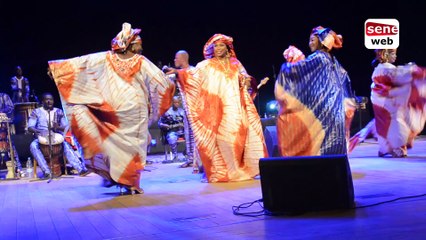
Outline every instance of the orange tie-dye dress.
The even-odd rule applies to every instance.
[[[193,130],[196,143],[208,182],[218,182],[239,181],[251,179],[259,174],[259,159],[268,155],[262,131],[260,118],[250,96],[244,87],[243,80],[244,76],[248,76],[242,64],[235,58],[230,58],[230,63],[227,67],[223,65],[215,58],[201,61],[195,69],[179,72],[178,80],[185,95],[188,109],[188,119]]]
[[[50,61],[49,66],[64,105],[73,132],[83,149],[85,158],[89,160],[86,164],[90,168],[104,177],[109,177],[116,182],[123,185],[139,188],[140,174],[145,165],[147,152],[148,126],[171,106],[171,101],[174,91],[174,85],[155,65],[142,55],[135,55],[128,59],[121,59],[118,55],[108,51],[83,56],[65,60]],[[93,157],[100,152],[110,160],[100,165],[99,160],[96,164]]]

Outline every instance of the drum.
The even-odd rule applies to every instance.
[[[51,132],[51,144],[54,145],[60,144],[64,142],[64,138],[61,134],[57,133]],[[49,133],[47,132],[45,133],[43,133],[38,136],[38,140],[40,144],[45,145],[49,145]]]
[[[9,144],[7,136],[7,127],[6,123],[0,123],[0,153],[8,153],[9,151]]]
[[[21,103],[15,103],[14,108],[14,117],[15,131],[17,134],[26,133],[28,129],[28,123],[29,117],[33,110],[38,107],[38,103],[36,102],[25,102]]]
[[[3,159],[1,160],[8,160],[9,158],[10,142],[9,144],[8,137],[8,121],[10,120],[5,113],[0,113],[0,152]]]
[[[49,138],[48,134],[43,134],[38,136],[39,143],[40,149],[43,154],[43,155],[51,168],[52,174],[56,177],[62,175],[62,165],[60,161],[59,160],[62,155],[63,151],[63,147],[62,142],[63,144],[64,139],[62,135],[57,133],[51,133],[51,143],[52,147],[51,158],[50,160],[49,143]]]

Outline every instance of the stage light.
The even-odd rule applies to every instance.
[[[276,110],[276,105],[275,104],[271,104],[267,107],[269,107],[269,110]]]
[[[279,109],[279,105],[277,101],[276,100],[273,100],[269,101],[266,105],[266,113],[267,117],[276,117],[276,116],[278,113]]]

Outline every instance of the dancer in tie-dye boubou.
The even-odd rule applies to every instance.
[[[214,34],[204,46],[204,60],[197,64],[193,70],[186,71],[178,70],[178,81],[182,90],[185,94],[188,107],[188,118],[193,131],[196,144],[203,166],[205,177],[202,181],[213,182],[224,182],[249,180],[259,175],[259,159],[268,155],[263,135],[260,118],[246,87],[246,82],[250,82],[250,77],[243,66],[236,57],[232,38],[222,34]]]
[[[383,157],[387,156],[396,157],[407,157],[407,149],[412,148],[415,137],[423,130],[426,119],[426,68],[418,66],[412,63],[398,66],[392,65],[396,60],[396,49],[381,49],[375,51],[376,55],[373,65],[375,68],[372,75],[371,96],[375,118],[362,130],[351,139],[351,151],[359,143],[363,141],[370,133],[374,133],[378,140],[379,146],[378,156]]]
[[[130,24],[124,22],[122,30],[111,42],[111,51],[101,52],[65,60],[49,61],[50,73],[54,79],[65,105],[66,112],[71,123],[72,131],[83,149],[87,167],[104,178],[104,187],[116,185],[124,186],[129,192],[143,193],[140,185],[140,177],[146,163],[148,139],[148,126],[155,121],[171,106],[172,97],[174,93],[174,85],[158,67],[141,54],[142,50],[142,40],[139,34],[141,29],[132,29]]]
[[[280,105],[280,112],[277,121],[277,128],[279,151],[282,156],[302,156],[336,154],[346,154],[349,127],[355,111],[355,107],[348,75],[332,53],[333,49],[342,48],[342,37],[330,29],[319,26],[313,29],[310,36],[309,45],[310,49],[313,53],[306,58],[302,52],[293,46],[289,47],[284,53],[287,62],[282,65],[275,87],[275,96]]]

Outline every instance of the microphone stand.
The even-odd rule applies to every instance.
[[[51,140],[51,127],[52,129],[51,122],[51,118],[50,114],[51,110],[49,108],[48,111],[48,136],[49,152],[49,156],[50,164],[49,162],[51,172],[49,180],[46,182],[49,183],[53,180],[53,167],[52,152],[53,152]]]
[[[53,180],[53,164],[52,155],[53,150],[52,143],[52,130],[51,119],[50,114],[51,110],[49,108],[48,113],[48,132],[49,148],[49,152],[50,166],[51,172],[50,179],[46,182],[49,183]],[[69,176],[58,176],[54,178],[73,178],[75,177]],[[67,175],[67,168],[65,160],[64,160],[64,166],[65,172]],[[63,152],[62,157],[65,159],[65,152],[64,154],[65,148],[62,149]],[[63,143],[59,143],[61,144],[65,144],[64,141]]]
[[[261,110],[260,107],[260,93],[258,90],[257,95],[257,107],[258,113],[260,117],[261,119],[262,117],[260,110]]]

